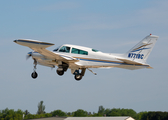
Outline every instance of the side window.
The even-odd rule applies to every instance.
[[[73,47],[71,53],[79,54],[79,50],[74,48]]]
[[[91,50],[94,52],[98,52],[98,50],[94,49]]]
[[[69,53],[70,51],[70,47],[65,46],[61,47],[62,48],[58,51],[60,52],[64,52]]]
[[[88,53],[89,52],[85,51],[79,49],[73,48],[72,49],[71,53],[77,54],[88,55]]]

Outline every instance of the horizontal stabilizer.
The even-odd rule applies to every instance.
[[[116,58],[119,60],[123,61],[124,63],[137,65],[148,65],[146,64],[145,64],[138,62],[126,59],[120,58]]]
[[[149,69],[153,69],[153,67],[149,66],[150,67],[146,67]]]

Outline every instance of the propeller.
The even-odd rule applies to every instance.
[[[26,60],[27,60],[32,56],[32,52],[29,52],[26,56]]]

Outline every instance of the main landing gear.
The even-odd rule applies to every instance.
[[[64,73],[64,71],[59,69],[59,67],[56,71],[59,76],[62,76]]]
[[[80,74],[74,76],[75,80],[80,81],[81,80],[83,76]]]
[[[82,67],[81,72],[80,74],[79,70],[75,70],[71,69],[71,71],[74,75],[75,80],[80,81],[84,75],[86,70],[86,68],[83,68]]]
[[[56,71],[58,75],[62,76],[64,73],[65,72],[66,72],[69,66],[69,65],[63,62],[60,62],[58,66],[58,69]]]
[[[33,68],[34,71],[31,75],[32,78],[35,79],[39,76],[38,75],[36,71],[37,67],[36,69],[37,63],[37,62],[34,58],[34,70]]]
[[[95,73],[91,70],[87,68],[69,68],[71,69],[71,72],[74,76],[75,80],[80,81],[84,75],[86,70],[87,69],[91,72],[96,75],[96,73]],[[69,66],[69,65],[61,61],[60,61],[58,65],[58,69],[56,71],[57,74],[61,76],[65,73],[63,72],[66,72]],[[31,75],[32,78],[35,79],[39,76],[38,75],[36,71],[37,67],[36,69],[37,64],[37,60],[35,58],[34,60],[34,66],[33,73]]]
[[[95,75],[97,75],[97,74],[93,72],[93,71],[88,68],[83,68],[82,67],[81,72],[80,74],[79,70],[74,70],[76,71],[72,74],[76,75],[73,77],[78,81],[80,81],[84,75],[86,70],[87,69]],[[73,72],[73,69],[71,69],[71,72]]]
[[[69,66],[68,64],[61,61],[58,61],[58,69],[57,67],[56,73],[60,76],[61,76],[65,73],[63,72],[66,72]],[[71,69],[71,73],[75,76],[74,77],[77,81],[81,80],[85,73],[86,68],[82,68],[81,70],[81,74],[79,71],[79,69]]]

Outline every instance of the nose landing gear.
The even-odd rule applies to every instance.
[[[34,70],[33,68],[34,71],[31,75],[32,78],[35,79],[39,76],[38,75],[36,71],[37,67],[36,69],[37,63],[36,59],[34,59]]]

